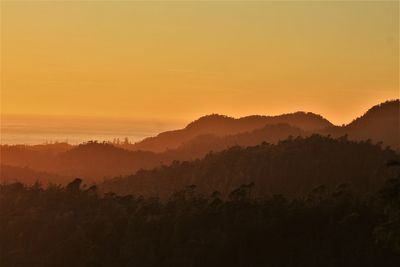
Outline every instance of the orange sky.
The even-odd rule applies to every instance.
[[[204,114],[219,113],[238,117],[251,114],[275,114],[303,110],[320,113],[336,124],[347,123],[373,105],[386,100],[399,97],[399,2],[244,2],[119,2],[103,1],[89,2],[1,1],[1,114],[81,115],[86,116],[126,118],[163,121],[189,121]]]

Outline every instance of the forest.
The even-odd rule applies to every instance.
[[[253,184],[243,185],[234,190],[224,200],[217,191],[207,195],[198,192],[194,185],[173,194],[166,202],[157,198],[137,196],[120,196],[113,193],[97,194],[95,186],[85,188],[79,178],[64,187],[55,185],[44,188],[39,184],[28,186],[19,183],[0,185],[0,241],[0,266],[186,266],[380,266],[400,266],[400,175],[388,180],[377,193],[363,196],[353,193],[345,187],[339,185],[332,193],[317,187],[304,196],[289,199],[281,195],[259,198],[252,197]],[[399,168],[399,162],[390,162],[388,168]]]
[[[264,116],[251,116],[239,119],[216,115],[205,116],[189,124],[183,129],[163,133],[134,144],[91,141],[77,145],[59,143],[30,146],[22,145],[0,145],[0,266],[10,267],[41,266],[137,266],[141,267],[164,266],[277,266],[400,266],[400,159],[396,121],[398,122],[400,105],[398,100],[377,105],[348,125],[334,126],[320,116],[309,113],[295,113],[272,117]]]
[[[262,143],[256,146],[244,147],[235,146],[221,152],[209,153],[202,159],[191,161],[174,161],[171,165],[163,166],[149,170],[139,170],[135,175],[122,176],[107,180],[99,184],[99,189],[103,192],[113,192],[121,195],[136,194],[147,196],[156,196],[162,199],[167,198],[173,193],[193,184],[203,193],[211,193],[215,190],[219,191],[223,197],[227,196],[231,191],[243,184],[254,183],[253,194],[257,197],[280,194],[290,197],[303,195],[318,186],[324,186],[329,191],[339,185],[350,187],[355,193],[362,194],[374,193],[376,189],[381,187],[393,174],[393,170],[385,167],[388,161],[399,160],[399,154],[391,149],[366,141],[357,142],[348,140],[346,136],[337,139],[316,135],[308,137],[289,138],[276,144]]]
[[[0,267],[400,267],[400,30],[400,0],[57,0],[0,0]]]
[[[368,141],[372,144],[379,144],[383,148],[389,147],[393,150],[400,151],[400,130],[398,126],[400,119],[400,104],[399,99],[382,103],[371,108],[365,114],[345,126],[335,126],[321,116],[313,113],[299,112],[274,116],[266,116],[254,115],[236,119],[230,117],[214,114],[202,117],[188,124],[185,128],[161,133],[132,144],[127,141],[119,142],[88,141],[84,143],[76,145],[61,143],[34,145],[0,145],[0,159],[1,169],[5,170],[0,173],[0,181],[7,182],[19,181],[30,184],[34,183],[36,179],[44,183],[52,182],[66,184],[77,176],[88,182],[97,183],[118,176],[125,176],[134,174],[140,170],[148,170],[165,165],[169,165],[176,161],[191,161],[204,158],[210,152],[220,152],[233,147],[238,146],[243,148],[258,145],[264,142],[271,144],[276,144],[290,137],[309,137],[316,134],[327,137],[338,138],[346,136],[349,141]]]

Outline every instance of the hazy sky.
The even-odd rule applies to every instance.
[[[252,2],[246,1],[228,2],[120,2],[102,1],[48,2],[42,1],[20,2],[1,1],[1,113],[8,114],[81,115],[166,120],[191,120],[208,113],[219,113],[234,116],[254,114],[274,114],[303,110],[319,113],[336,123],[347,123],[373,105],[385,100],[399,97],[399,2],[302,2]]]

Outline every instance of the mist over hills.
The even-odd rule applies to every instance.
[[[280,124],[287,124],[300,130],[305,134],[317,133],[336,136],[349,135],[350,138],[356,140],[365,140],[370,139],[375,142],[381,142],[395,149],[400,148],[400,104],[399,99],[382,103],[371,108],[362,116],[356,119],[347,125],[341,126],[335,126],[326,119],[319,115],[312,113],[299,112],[275,116],[263,116],[257,115],[249,116],[237,119],[231,117],[215,114],[202,117],[187,125],[184,129],[173,131],[164,132],[154,137],[147,138],[126,148],[133,150],[142,150],[158,152],[176,148],[185,143],[192,142],[199,136],[206,135],[219,137],[224,136],[251,132],[269,125]],[[290,130],[285,137],[292,134]]]
[[[1,171],[0,178],[1,183],[11,184],[17,182],[23,182],[28,185],[36,184],[34,183],[38,182],[45,184],[63,184],[73,179],[73,177],[63,176],[53,173],[38,171],[33,170],[27,167],[12,166],[1,164],[0,167]]]
[[[90,142],[75,146],[64,143],[32,146],[18,145],[14,146],[4,145],[0,146],[1,164],[14,167],[25,168],[37,173],[38,180],[48,181],[48,177],[42,173],[54,174],[69,181],[72,177],[80,177],[88,181],[95,182],[121,175],[128,175],[136,173],[139,169],[151,169],[158,166],[171,164],[174,160],[183,161],[201,159],[211,151],[218,152],[234,146],[248,147],[257,145],[263,142],[274,144],[289,137],[309,136],[315,133],[328,136],[337,137],[347,135],[349,140],[366,140],[370,139],[372,143],[382,142],[383,147],[389,146],[396,150],[400,149],[399,140],[399,121],[400,107],[399,100],[384,102],[368,110],[364,115],[345,126],[335,126],[321,116],[310,113],[300,112],[278,116],[250,116],[238,119],[217,115],[205,116],[189,124],[184,129],[162,133],[155,137],[151,137],[135,144],[117,144]],[[9,172],[1,171],[0,180],[15,180],[16,177]]]
[[[170,150],[164,153],[172,156],[170,157],[178,159],[182,158],[183,160],[201,158],[211,151],[216,152],[235,146],[240,146],[245,147],[250,146],[254,146],[263,142],[266,142],[274,144],[291,136],[306,136],[308,132],[287,124],[270,124],[252,131],[232,135],[218,136],[210,134],[206,135],[200,135],[182,144],[176,150]]]
[[[148,169],[162,165],[167,165],[176,160],[191,160],[204,157],[210,151],[220,151],[236,145],[246,146],[259,144],[264,141],[274,143],[285,138],[289,135],[297,136],[304,133],[300,129],[284,124],[278,125],[269,125],[251,132],[225,136],[201,135],[173,150],[169,150],[161,153],[157,153],[146,151],[133,151],[124,149],[108,143],[90,142],[76,146],[69,146],[68,149],[55,153],[50,147],[51,153],[42,152],[42,146],[38,149],[28,146],[1,146],[1,152],[3,156],[1,163],[17,167],[27,168],[38,171],[38,180],[48,181],[47,176],[39,175],[42,172],[58,174],[66,178],[65,183],[74,177],[81,177],[88,181],[98,181],[120,175],[126,175],[134,173],[140,169]],[[16,177],[5,177],[8,173],[2,173],[3,179],[11,180]]]
[[[37,171],[39,173],[43,172],[57,174],[67,178],[62,182],[68,182],[75,177],[81,177],[90,182],[95,182],[121,174],[125,175],[133,173],[142,168],[150,168],[161,164],[156,154],[152,152],[140,151],[131,151],[117,147],[108,143],[89,142],[75,146],[71,146],[68,150],[58,153],[45,153],[33,149],[29,146],[2,146],[1,149],[2,158],[1,163],[10,166],[26,168]],[[6,173],[1,172],[1,180],[10,180],[10,177],[5,177]],[[43,176],[38,175],[38,179]]]
[[[321,116],[313,113],[298,112],[290,114],[286,114],[277,116],[263,116],[257,115],[249,116],[237,119],[231,117],[215,114],[204,116],[187,125],[184,129],[165,132],[161,133],[155,137],[149,137],[140,142],[134,144],[128,149],[135,150],[143,150],[157,152],[162,152],[169,149],[176,149],[182,144],[200,135],[205,135],[205,134],[218,136],[233,135],[246,132],[250,132],[256,129],[262,128],[266,125],[275,124],[288,124],[306,131],[316,131],[333,125],[327,120]]]
[[[75,146],[63,143],[33,146],[0,145],[0,203],[2,228],[0,227],[2,262],[4,266],[263,266],[294,266],[301,261],[301,266],[382,266],[399,266],[399,253],[400,153],[394,149],[397,143],[399,101],[391,101],[375,107],[347,126],[337,127],[309,112],[282,116],[274,119],[258,116],[235,119],[217,115],[203,117],[181,130],[164,133],[142,142],[152,151],[137,150],[138,144],[97,142],[92,141]]]
[[[196,185],[199,191],[209,195],[215,189],[225,196],[240,185],[254,183],[254,196],[264,196],[274,194],[282,194],[286,196],[296,196],[303,195],[319,186],[326,186],[334,189],[336,186],[344,184],[351,186],[355,192],[370,193],[382,186],[386,179],[390,178],[385,167],[389,161],[398,159],[399,155],[392,150],[382,150],[380,146],[371,144],[367,142],[357,142],[349,141],[345,138],[333,139],[316,135],[310,137],[290,139],[280,142],[276,145],[264,143],[260,145],[245,148],[233,147],[218,153],[210,153],[202,160],[179,162],[175,162],[171,165],[162,167],[147,171],[143,170],[132,176],[122,177],[106,181],[101,187],[104,192],[109,191],[124,195],[129,194],[149,196],[169,197],[172,193],[183,189],[187,186]]]

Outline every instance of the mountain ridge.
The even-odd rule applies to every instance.
[[[223,196],[243,184],[255,183],[254,194],[258,196],[281,194],[294,196],[308,192],[314,188],[323,185],[333,188],[341,184],[351,185],[355,191],[362,193],[373,191],[381,186],[390,175],[385,167],[388,162],[399,158],[399,154],[389,149],[383,149],[379,146],[364,141],[358,142],[349,140],[345,137],[335,139],[318,135],[314,135],[307,137],[289,138],[274,145],[265,143],[245,148],[236,146],[227,149],[220,152],[207,154],[203,159],[190,161],[174,162],[170,165],[159,167],[149,170],[141,170],[132,175],[114,178],[104,182],[101,186],[103,192],[112,192],[123,195],[131,194],[149,196],[167,197],[175,191],[182,190],[189,185],[196,185],[200,192],[206,194],[213,193],[209,190],[218,190]]]
[[[288,124],[309,133],[315,133],[331,135],[335,136],[346,135],[353,137],[357,140],[370,139],[377,142],[381,141],[391,146],[396,149],[400,149],[400,143],[396,140],[396,136],[400,136],[400,121],[399,117],[400,111],[400,104],[398,98],[381,103],[370,108],[365,113],[348,124],[343,126],[337,126],[332,123],[321,115],[310,112],[298,112],[283,114],[275,116],[253,115],[237,118],[230,117],[225,115],[215,114],[206,115],[199,118],[190,123],[185,127],[181,129],[163,132],[155,136],[146,138],[140,141],[126,147],[128,150],[143,150],[155,152],[163,152],[167,150],[178,148],[182,144],[202,135],[209,135],[222,136],[238,134],[252,131],[263,127],[269,124]],[[362,125],[368,124],[368,120],[374,120],[381,121],[375,126],[363,127]],[[387,143],[380,139],[388,139]]]
[[[384,146],[388,146],[399,151],[399,111],[400,105],[398,100],[393,100],[374,106],[363,115],[347,125],[343,126],[331,126],[315,131],[307,131],[287,123],[263,124],[265,117],[256,115],[245,117],[242,121],[246,124],[236,124],[242,119],[236,119],[221,115],[214,115],[202,117],[185,127],[192,129],[192,136],[186,134],[185,138],[176,139],[175,147],[158,152],[131,149],[133,145],[90,142],[75,146],[64,144],[54,144],[34,146],[18,145],[14,146],[4,145],[0,146],[0,164],[23,168],[27,167],[37,172],[48,172],[67,177],[79,177],[92,181],[99,181],[121,175],[128,175],[136,173],[139,169],[151,169],[163,165],[170,165],[174,160],[183,161],[201,159],[211,151],[218,152],[234,146],[244,147],[257,145],[264,142],[275,144],[291,136],[295,138],[299,136],[306,137],[315,133],[336,138],[347,135],[350,140],[364,141],[369,139],[371,143],[378,143],[382,141]],[[200,127],[210,119],[214,121],[229,121],[231,126],[222,128],[222,132],[210,132],[206,129],[202,135],[196,128]],[[299,112],[297,116],[307,118],[314,117],[319,121],[319,116]],[[173,132],[186,133],[181,129]],[[293,116],[287,116],[286,120],[293,118]],[[250,124],[252,130],[246,131]],[[168,131],[159,135],[168,135]],[[322,122],[324,126],[327,122]]]
[[[196,120],[188,124],[185,128],[161,133],[156,136],[147,138],[130,146],[129,150],[143,150],[155,152],[162,152],[171,149],[177,148],[183,143],[199,135],[210,134],[218,136],[230,135],[248,132],[265,126],[269,124],[289,124],[307,131],[311,131],[323,129],[334,125],[321,116],[311,112],[296,112],[294,113],[285,114],[274,116],[252,115],[239,118],[235,118],[224,115],[214,114],[203,116]]]

